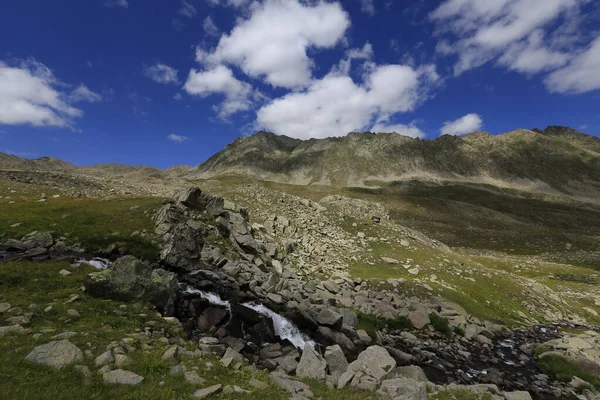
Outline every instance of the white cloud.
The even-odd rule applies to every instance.
[[[167,65],[158,63],[154,65],[146,68],[145,68],[144,72],[145,76],[149,78],[158,83],[165,84],[178,83],[177,70]]]
[[[182,99],[182,95],[180,93],[176,93],[173,97],[174,99],[178,101]]]
[[[218,36],[220,33],[220,31],[210,16],[207,16],[203,21],[203,28],[206,34],[210,36]]]
[[[225,95],[225,101],[216,108],[220,117],[224,119],[239,111],[249,110],[252,104],[250,97],[252,94],[252,88],[250,84],[241,81],[234,77],[233,72],[227,66],[219,65],[212,69],[204,71],[200,71],[192,69],[184,86],[187,93],[204,97],[214,94],[221,94]]]
[[[479,131],[483,125],[483,120],[480,115],[473,113],[464,116],[454,121],[446,121],[440,131],[442,135],[462,135],[474,132]]]
[[[560,35],[570,35],[569,30],[556,29],[557,20],[559,25],[569,24],[577,17],[580,6],[589,0],[488,0],[484,1],[474,0],[447,0],[430,14],[430,18],[438,24],[438,30],[454,36],[455,40],[444,39],[439,42],[437,50],[444,55],[457,54],[459,59],[454,68],[455,76],[502,56],[500,63],[518,71],[530,73],[546,70],[564,64],[565,58],[558,49],[550,48],[552,44],[570,42]],[[545,40],[542,29],[551,29],[554,35]],[[534,55],[547,58],[538,59],[535,63]],[[569,22],[565,20],[564,16],[569,16]]]
[[[82,116],[83,112],[69,104],[71,100],[68,95],[58,89],[65,86],[62,82],[58,81],[48,67],[32,59],[15,66],[10,66],[4,62],[0,62],[0,124],[14,125],[23,124],[30,124],[34,126],[50,126],[67,127],[72,126],[73,119]]]
[[[187,0],[181,0],[181,7],[179,10],[179,14],[184,16],[188,18],[193,18],[197,13],[197,12],[194,6],[186,1]]]
[[[332,48],[343,39],[345,31],[351,25],[348,15],[338,3],[319,2],[312,5],[302,3],[297,0],[267,0],[263,3],[253,3],[250,18],[241,21],[229,34],[222,36],[216,48],[209,52],[199,49],[198,53],[203,56],[197,59],[209,67],[221,64],[230,64],[240,67],[244,73],[254,78],[264,78],[270,85],[287,88],[293,88],[310,84],[313,64],[306,53],[309,48]]]
[[[170,140],[178,143],[182,143],[188,140],[189,138],[185,136],[174,134],[170,134],[166,137]]]
[[[591,44],[589,48],[572,59],[570,63],[565,67],[550,74],[545,81],[546,86],[551,92],[568,93],[582,93],[598,89],[600,89],[600,35]]]
[[[368,41],[361,49],[355,48],[346,51],[345,58],[340,61],[337,67],[334,68],[335,72],[345,75],[349,74],[351,66],[353,60],[371,60],[373,56],[373,51],[372,46]]]
[[[352,131],[361,131],[370,127],[375,122],[374,128],[382,128],[391,115],[412,110],[427,97],[427,88],[439,78],[432,66],[426,66],[417,70],[404,65],[383,65],[374,67],[365,77],[363,84],[358,85],[347,75],[332,72],[320,80],[315,80],[305,91],[293,92],[272,101],[257,112],[257,127],[298,138],[319,138],[344,135]],[[401,129],[399,124],[395,128],[414,135],[419,135],[415,130]]]
[[[128,0],[108,0],[105,2],[105,6],[110,7],[120,7],[127,8],[129,4],[128,5]]]
[[[375,11],[374,0],[360,0],[361,4],[361,11],[365,13],[370,15],[374,15]]]
[[[425,137],[425,133],[422,131],[412,123],[408,125],[398,124],[393,124],[389,125],[384,123],[378,123],[370,129],[371,132],[380,133],[397,133],[402,135],[411,137],[416,138],[421,138]]]
[[[77,88],[72,91],[69,97],[70,100],[74,102],[84,102],[82,101],[93,103],[97,102],[102,101],[102,96],[92,91],[84,84],[80,84]]]

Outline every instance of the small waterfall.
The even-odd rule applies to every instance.
[[[313,347],[316,344],[308,338],[305,334],[301,333],[299,329],[288,319],[274,312],[261,304],[251,303],[244,303],[243,305],[254,310],[263,315],[267,316],[272,319],[275,332],[276,335],[283,339],[289,340],[296,348],[303,349],[306,343]]]
[[[83,259],[76,260],[75,262],[79,264],[84,264],[89,265],[99,270],[103,270],[107,268],[111,263],[111,261],[110,260],[98,257],[96,257],[89,260]]]
[[[192,294],[197,295],[207,300],[211,304],[225,307],[227,310],[231,311],[231,306],[229,302],[220,298],[221,297],[216,294],[199,290],[188,286],[182,293],[188,294]]]
[[[303,349],[307,343],[314,348],[315,344],[308,336],[304,334],[288,319],[278,314],[261,304],[254,303],[250,302],[241,304],[269,318],[273,321],[273,327],[276,335],[283,340],[288,339],[296,348]],[[220,298],[217,294],[203,291],[187,286],[182,292],[188,294],[197,295],[207,300],[212,304],[224,307],[231,312],[231,306],[229,302]]]

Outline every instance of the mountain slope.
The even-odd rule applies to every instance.
[[[570,193],[585,191],[582,185],[593,191],[600,189],[600,139],[580,133],[569,128],[551,126],[542,131],[520,129],[496,136],[482,132],[472,133],[464,137],[443,136],[434,140],[418,140],[392,133],[352,133],[340,138],[314,139],[304,141],[266,132],[238,139],[191,171],[188,176],[195,178],[208,178],[228,174],[240,174],[271,181],[302,184],[330,184],[338,186],[367,186],[381,183],[415,178],[422,179],[468,180],[481,182],[494,181],[539,186]]]

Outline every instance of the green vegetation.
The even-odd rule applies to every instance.
[[[537,366],[541,368],[561,381],[568,382],[575,376],[587,382],[592,385],[597,389],[600,388],[600,377],[596,372],[596,374],[585,371],[583,366],[569,360],[564,357],[557,355],[548,355],[543,357],[537,362]]]
[[[222,392],[210,398],[226,400],[281,400],[289,398],[289,394],[273,384],[264,389],[256,389],[247,385],[251,378],[270,383],[265,373],[247,367],[239,369],[226,368],[214,357],[187,357],[181,362],[189,370],[195,370],[207,382],[200,386],[188,384],[182,376],[172,376],[169,372],[170,366],[160,359],[169,345],[158,342],[148,345],[135,339],[134,346],[136,351],[126,354],[134,360],[134,365],[124,368],[144,377],[144,382],[137,386],[112,386],[103,383],[101,376],[97,374],[93,359],[87,359],[80,363],[86,366],[93,372],[86,384],[82,375],[72,366],[57,370],[28,362],[24,359],[34,347],[52,341],[51,336],[65,332],[78,332],[68,339],[82,350],[90,350],[95,357],[104,352],[110,343],[128,337],[136,338],[138,332],[148,326],[164,330],[166,337],[182,337],[183,333],[180,329],[166,323],[151,305],[143,303],[128,303],[92,298],[79,290],[83,277],[94,270],[90,267],[71,269],[72,275],[61,276],[59,270],[70,268],[67,262],[11,262],[0,265],[0,302],[8,302],[15,308],[34,313],[30,326],[31,333],[22,335],[8,334],[0,339],[0,380],[2,388],[1,399],[41,400],[116,399],[136,400],[143,399],[170,400],[189,399],[195,390],[215,384],[236,385],[252,392],[247,394]],[[328,390],[325,384],[309,381],[309,385],[318,398],[336,400],[358,400],[371,398],[373,394],[351,389],[336,391]],[[76,309],[81,317],[68,317],[67,309]],[[193,350],[194,342],[180,342],[180,345]],[[38,340],[31,334],[50,330]],[[75,301],[66,303],[75,295],[81,296]],[[52,311],[44,311],[51,304]]]
[[[129,253],[148,261],[156,261],[159,250],[156,240],[139,235],[132,236],[132,232],[154,232],[154,225],[151,217],[155,210],[161,205],[162,199],[145,197],[134,197],[103,199],[76,197],[52,197],[57,192],[47,187],[20,184],[12,182],[0,181],[0,231],[5,237],[19,239],[33,231],[51,231],[57,237],[65,236],[67,244],[79,244],[89,252],[103,249],[112,244],[126,248]],[[42,191],[49,197],[45,202],[37,202]]]
[[[357,313],[359,323],[356,328],[357,330],[361,329],[367,332],[371,338],[375,340],[377,337],[376,331],[384,329],[397,330],[408,330],[413,328],[407,317],[401,317],[394,319],[386,319],[363,313],[359,311],[352,310]]]
[[[431,313],[429,316],[431,324],[435,330],[446,335],[451,335],[452,331],[452,328],[450,327],[448,319],[439,315],[435,313]]]

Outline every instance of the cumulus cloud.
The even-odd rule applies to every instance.
[[[347,75],[332,72],[320,80],[314,80],[309,87],[302,91],[293,92],[272,101],[257,111],[257,122],[258,127],[297,138],[320,138],[344,135],[352,131],[360,131],[370,127],[375,122],[374,128],[388,130],[383,121],[387,121],[391,115],[412,110],[426,98],[428,87],[439,78],[432,65],[416,69],[402,65],[377,65],[366,75],[362,84],[357,84]],[[395,124],[396,129],[417,137],[420,133]]]
[[[565,67],[550,74],[545,81],[546,86],[551,92],[566,93],[581,93],[593,90],[600,89],[600,35],[591,44],[588,49],[578,55]]]
[[[176,93],[173,97],[173,99],[178,101],[182,99],[182,95],[180,93]]]
[[[74,100],[68,95],[60,90],[66,86],[57,79],[49,68],[32,59],[16,65],[9,65],[0,61],[0,124],[14,125],[25,124],[36,126],[50,126],[67,127],[72,126],[73,119],[83,116],[83,112],[69,104]]]
[[[190,72],[184,87],[187,93],[198,96],[205,97],[215,94],[221,94],[225,96],[225,100],[220,105],[215,107],[220,117],[224,119],[239,111],[249,110],[252,104],[250,97],[253,91],[251,85],[237,79],[229,68],[223,65],[218,65],[211,69],[203,71],[192,69]]]
[[[178,83],[177,70],[167,65],[158,63],[156,64],[145,68],[144,72],[145,76],[149,78],[158,83],[165,84]]]
[[[93,103],[97,102],[102,101],[102,96],[92,91],[84,84],[80,84],[79,86],[72,91],[69,97],[71,101],[76,102],[88,102]]]
[[[167,137],[168,139],[177,143],[182,143],[188,140],[189,138],[185,136],[174,134],[169,134]]]
[[[197,12],[194,6],[186,1],[187,0],[181,0],[181,6],[179,10],[179,14],[184,16],[188,18],[193,18],[197,13]]]
[[[464,116],[454,121],[446,121],[440,131],[442,135],[462,135],[474,132],[479,131],[483,125],[483,120],[481,116],[475,113],[471,113]]]
[[[437,23],[439,32],[450,34],[451,39],[445,38],[438,43],[437,49],[439,53],[447,55],[452,54],[458,55],[458,60],[454,67],[455,76],[499,58],[499,63],[512,69],[527,73],[533,73],[558,67],[564,64],[567,58],[560,50],[551,47],[572,42],[565,37],[571,34],[568,29],[557,29],[556,24],[560,26],[571,24],[577,18],[580,7],[588,0],[547,0],[542,2],[535,0],[447,0],[430,14],[430,19]],[[553,36],[544,40],[544,29],[553,32]]]
[[[253,78],[263,78],[274,87],[295,88],[310,84],[313,64],[306,52],[311,48],[320,49],[332,48],[343,39],[345,31],[350,25],[349,17],[339,4],[322,2],[307,4],[294,0],[267,0],[263,3],[253,3],[251,14],[248,19],[241,20],[231,32],[221,37],[216,48],[210,51],[198,49],[198,59],[208,67],[223,64],[238,66],[247,75]]]
[[[209,3],[213,5],[223,6],[230,7],[240,7],[246,5],[251,2],[249,1],[251,0],[208,0]]]

